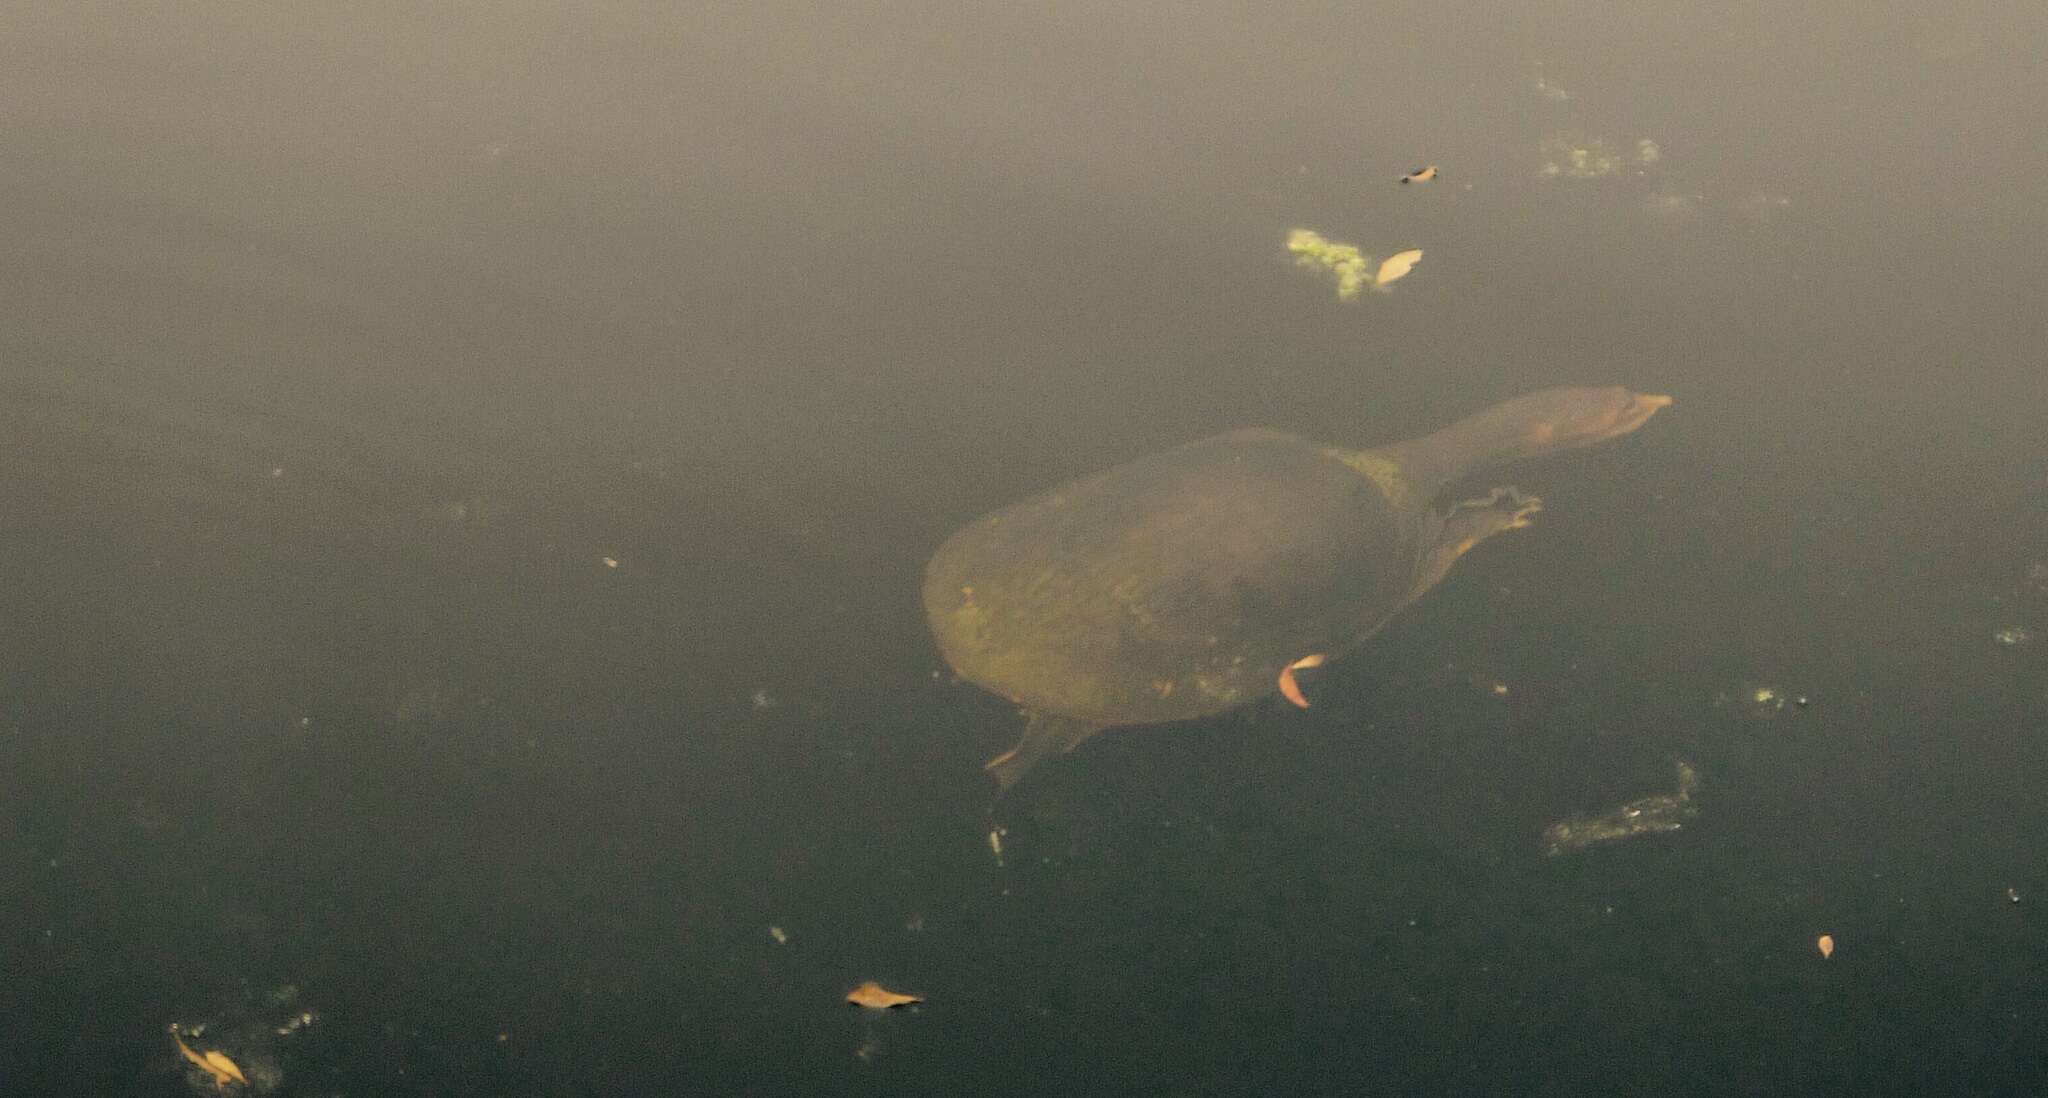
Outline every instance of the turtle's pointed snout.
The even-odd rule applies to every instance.
[[[1629,403],[1616,417],[1606,437],[1614,437],[1632,432],[1640,427],[1662,409],[1673,404],[1673,398],[1665,394],[1652,394],[1630,393]]]

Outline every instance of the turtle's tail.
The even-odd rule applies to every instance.
[[[1017,745],[986,763],[983,769],[994,777],[998,785],[998,796],[1006,792],[1041,761],[1051,755],[1070,751],[1098,731],[1102,726],[1039,713],[1030,713],[1025,731]]]

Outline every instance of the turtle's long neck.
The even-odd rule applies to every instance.
[[[1355,455],[1346,459],[1404,502],[1426,503],[1457,479],[1499,464],[1591,445],[1631,433],[1672,401],[1669,396],[1640,394],[1620,387],[1558,388],[1531,393],[1500,403],[1430,435]]]
[[[1528,439],[1532,420],[1516,401],[1509,401],[1478,413],[1424,437],[1385,446],[1367,453],[1391,463],[1401,473],[1408,495],[1417,502],[1433,499],[1452,482],[1476,472],[1542,451]]]

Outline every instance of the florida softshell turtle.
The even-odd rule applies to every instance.
[[[1028,724],[1019,744],[986,765],[1004,790],[1049,754],[1068,751],[1103,728],[1184,720],[1217,713],[1276,693],[1283,674],[1306,657],[1334,658],[1358,645],[1442,579],[1461,555],[1492,534],[1527,525],[1541,501],[1505,486],[1474,498],[1443,502],[1452,483],[1495,465],[1589,445],[1629,434],[1672,401],[1610,387],[1550,389],[1509,400],[1426,437],[1363,452],[1326,446],[1271,429],[1243,429],[1196,441],[1042,493],[968,524],[943,543],[927,566],[922,597],[940,651],[957,674],[1025,708]]]

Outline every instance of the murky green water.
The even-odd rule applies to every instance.
[[[1411,6],[1365,10],[538,5],[421,12],[216,5],[14,13],[0,37],[0,230],[0,958],[0,1079],[10,1093],[185,1094],[208,1077],[171,1040],[230,1056],[269,1094],[822,1093],[2031,1092],[2048,1079],[2048,882],[2038,843],[2048,823],[2048,443],[2042,439],[2043,16],[2027,4],[1928,11]],[[1491,541],[1363,651],[1320,672],[1310,710],[1275,702],[1185,726],[1105,732],[995,803],[979,767],[1021,727],[1005,703],[949,680],[916,603],[923,559],[960,522],[1059,481],[1233,426],[1268,425],[1351,446],[1408,438],[1523,390],[1616,383],[1677,398],[1635,437],[1503,476],[1546,500],[1536,526]],[[1677,760],[1698,768],[1683,827],[1547,857],[1544,827],[1670,792]],[[1425,251],[1399,283],[1346,300],[1285,248],[1296,228],[1384,257]],[[926,1002],[884,1014],[841,1003],[869,978]]]

